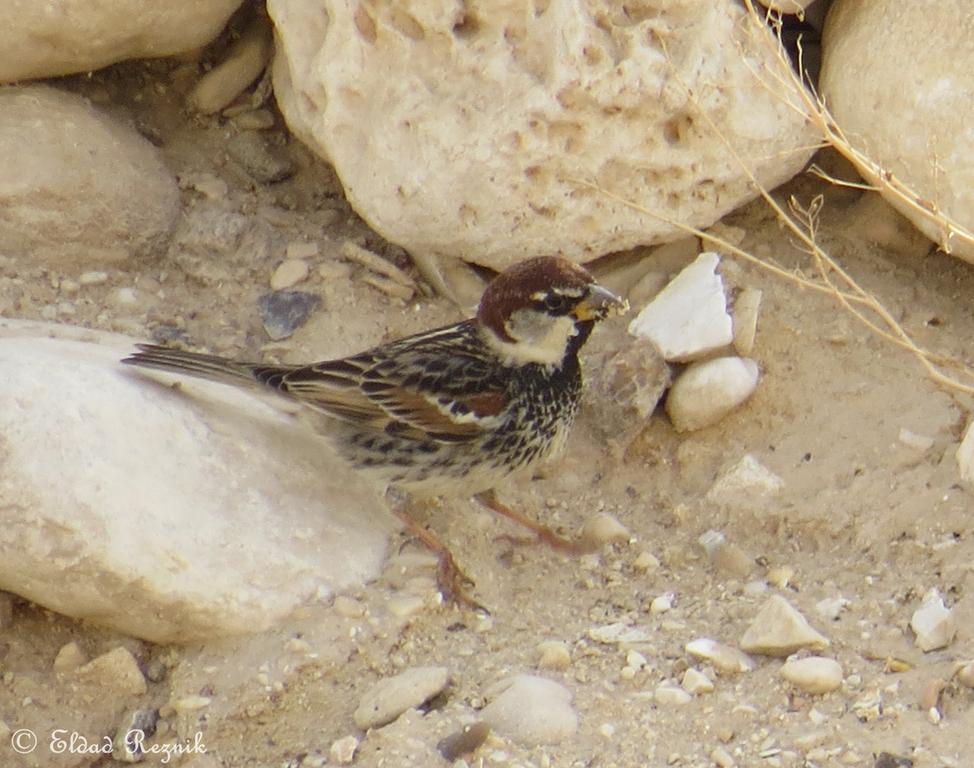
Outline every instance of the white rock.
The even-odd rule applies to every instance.
[[[946,607],[942,597],[935,587],[926,593],[919,608],[913,613],[910,624],[911,628],[914,632],[916,645],[924,652],[940,649],[949,645],[953,640],[957,630],[956,621],[951,610]]]
[[[829,640],[812,628],[804,617],[784,598],[778,595],[772,595],[765,603],[746,631],[740,642],[740,647],[747,652],[773,656],[787,656],[803,648],[821,650],[829,646]]]
[[[482,719],[495,731],[525,746],[557,743],[574,735],[578,727],[578,717],[572,705],[572,693],[565,687],[551,680],[531,675],[518,675],[497,685],[487,694],[494,699],[481,711]]]
[[[722,279],[716,271],[720,258],[715,252],[704,252],[678,274],[629,324],[629,334],[648,339],[655,343],[667,361],[688,361],[696,359],[731,343],[733,336],[732,320],[726,309],[726,299]]]
[[[539,669],[563,670],[568,668],[571,664],[571,656],[569,648],[564,642],[558,641],[543,641],[537,645],[538,661],[537,665]]]
[[[970,483],[974,483],[974,418],[969,423],[965,432],[964,437],[956,453],[956,459],[958,464],[960,476],[963,481]]]
[[[756,334],[757,324],[763,294],[761,290],[752,288],[745,288],[736,298],[733,308],[733,346],[740,356],[747,357],[752,353]]]
[[[364,730],[388,724],[411,708],[418,707],[444,690],[449,681],[449,674],[446,667],[433,666],[411,668],[395,676],[381,680],[365,693],[353,715],[356,726]]]
[[[919,209],[932,205],[957,220],[968,231],[974,230],[974,134],[969,130],[968,109],[974,94],[974,49],[970,47],[971,30],[967,23],[970,7],[966,0],[917,0],[908,4],[893,0],[836,0],[831,6],[823,36],[823,59],[819,84],[832,115],[856,149],[863,152],[897,180],[914,190],[922,202],[914,208],[886,189],[873,171],[861,164],[857,168],[867,181],[880,189],[887,200],[941,247],[969,261],[974,260],[974,241],[948,237],[948,233],[935,218],[924,217]],[[904,78],[899,62],[910,63],[910,77]],[[929,47],[930,40],[938,41],[935,50]]]
[[[838,689],[843,683],[843,671],[841,665],[835,660],[822,657],[813,656],[806,658],[786,661],[779,670],[779,674],[785,679],[804,691],[811,694],[823,694]]]
[[[782,479],[768,469],[752,454],[745,454],[737,463],[720,475],[706,494],[707,500],[717,504],[729,506],[745,506],[752,505],[757,501],[771,497],[780,492],[784,484]]]
[[[685,672],[681,682],[682,687],[689,693],[693,695],[699,695],[712,692],[715,690],[714,684],[706,674],[690,666]]]
[[[93,71],[121,60],[166,57],[199,49],[217,36],[230,16],[240,4],[241,0],[171,0],[162,4],[152,0],[103,0],[93,3],[86,0],[59,0],[56,6],[31,0],[5,0],[6,23],[0,26],[0,83]]]
[[[589,629],[588,634],[589,638],[598,642],[608,644],[629,644],[646,642],[650,640],[650,634],[645,630],[638,627],[633,627],[621,622],[616,622],[607,625],[603,625]]]
[[[715,424],[748,399],[757,387],[759,372],[758,366],[753,360],[736,357],[722,357],[691,364],[674,381],[666,401],[666,411],[678,432],[697,430]]]
[[[102,270],[84,272],[79,276],[78,281],[81,286],[87,286],[104,284],[108,281],[109,277],[107,273]]]
[[[27,255],[28,262],[56,266],[85,266],[118,262],[133,257],[153,255],[166,245],[180,206],[177,185],[153,146],[133,130],[96,111],[85,99],[46,86],[0,88],[0,154],[6,163],[0,182],[0,253]]]
[[[699,113],[703,108],[766,188],[774,188],[805,165],[814,136],[803,117],[777,95],[756,84],[754,72],[784,70],[771,54],[765,25],[748,22],[737,4],[694,0],[642,14],[622,12],[612,0],[581,4],[561,0],[539,5],[512,3],[474,9],[470,5],[426,3],[365,5],[329,0],[272,0],[267,4],[278,35],[273,88],[289,127],[335,166],[352,206],[384,237],[412,251],[452,255],[498,269],[526,256],[557,252],[581,262],[603,253],[683,235],[667,218],[705,227],[755,195],[752,184]],[[659,215],[651,217],[577,183],[589,179]]]
[[[698,638],[687,643],[685,649],[688,654],[697,659],[710,662],[718,670],[723,673],[730,673],[749,672],[755,668],[755,662],[745,653],[737,648],[715,641],[709,638]]]
[[[0,389],[19,394],[0,398],[0,433],[4,438],[3,472],[0,476],[0,585],[51,609],[157,642],[179,642],[268,629],[309,599],[323,599],[333,591],[374,577],[379,572],[392,522],[378,493],[338,461],[324,442],[289,416],[239,390],[201,382],[185,383],[179,391],[162,386],[117,361],[133,349],[130,339],[68,327],[0,320]]]
[[[354,760],[355,753],[359,745],[359,740],[353,735],[349,735],[338,739],[332,743],[329,749],[329,756],[337,765],[350,765]]]
[[[658,705],[667,707],[680,706],[687,704],[692,700],[692,695],[682,688],[671,683],[663,682],[654,691],[654,700]]]
[[[62,646],[59,650],[53,662],[53,668],[56,673],[62,673],[73,672],[87,662],[88,660],[78,644],[73,641]]]
[[[307,262],[302,260],[289,258],[284,261],[276,268],[271,277],[270,282],[270,287],[274,290],[280,290],[292,287],[306,279],[310,271]]]
[[[657,615],[668,611],[672,609],[675,596],[671,591],[657,596],[651,601],[650,608],[650,613],[653,615]]]

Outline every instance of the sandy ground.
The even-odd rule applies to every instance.
[[[709,766],[732,758],[738,766],[909,766],[877,756],[886,751],[921,766],[969,766],[974,749],[974,692],[950,679],[955,662],[974,657],[972,492],[959,481],[954,455],[971,404],[933,385],[910,355],[872,334],[827,296],[798,288],[749,264],[726,260],[721,270],[730,288],[755,287],[765,292],[754,353],[763,375],[755,397],[716,427],[680,436],[658,412],[621,457],[605,451],[586,409],[560,466],[500,490],[505,501],[569,533],[600,510],[615,516],[631,533],[631,540],[582,559],[497,540],[514,529],[464,499],[449,499],[423,513],[476,582],[475,595],[493,611],[489,619],[415,601],[431,592],[427,558],[407,541],[384,577],[336,605],[314,608],[273,634],[199,647],[157,647],[59,616],[17,598],[0,637],[0,718],[11,732],[27,726],[40,734],[40,749],[23,757],[0,745],[4,765],[105,765],[106,756],[51,752],[44,743],[53,728],[75,729],[95,742],[115,730],[134,707],[163,707],[157,742],[202,743],[207,751],[171,760],[195,766],[324,766],[334,740],[350,735],[361,739],[356,766],[446,766],[435,745],[477,715],[493,683],[515,672],[537,673],[559,681],[574,694],[578,734],[555,745],[527,747],[494,733],[466,761],[471,766]],[[268,140],[296,164],[295,176],[275,184],[258,184],[226,156],[225,145],[236,129],[221,121],[186,117],[178,91],[153,88],[168,77],[168,64],[121,66],[63,83],[152,134],[184,188],[183,246],[166,259],[108,270],[108,281],[67,296],[59,288],[65,274],[14,261],[2,264],[3,273],[24,278],[24,291],[11,315],[41,320],[63,301],[59,321],[157,339],[179,338],[219,353],[296,360],[335,356],[460,316],[442,297],[393,298],[361,282],[362,270],[340,260],[339,244],[350,238],[416,274],[403,251],[382,241],[351,212],[330,169],[276,128]],[[825,196],[820,240],[865,287],[875,292],[922,345],[966,360],[974,322],[964,297],[974,295],[974,271],[942,253],[917,253],[906,237],[880,248],[864,239],[870,226],[853,215],[858,194],[803,177],[777,195]],[[804,694],[779,678],[780,660],[759,657],[753,672],[724,676],[686,656],[685,643],[701,636],[736,644],[769,594],[783,594],[832,642],[825,654],[841,662],[846,682],[835,693]],[[323,304],[293,338],[270,344],[255,305],[290,242],[317,242],[311,279],[298,287],[320,293]],[[413,712],[366,737],[351,720],[360,697],[374,682],[411,666],[447,666],[453,683],[425,712]],[[110,684],[79,686],[55,674],[52,664],[59,648],[72,640],[88,659],[120,645],[132,651],[148,677],[148,693],[131,697]],[[716,476],[749,452],[785,481],[780,495],[752,505],[721,507],[705,498]],[[744,247],[757,256],[810,271],[807,261],[761,202],[724,220],[741,231]],[[959,633],[948,648],[924,654],[916,648],[908,623],[924,592],[937,586],[956,615]],[[696,540],[715,528],[754,560],[750,574],[729,573],[709,561]],[[591,640],[589,630],[617,621],[646,629],[650,639],[636,644],[646,666],[626,673],[628,648]],[[716,689],[681,705],[653,700],[659,683],[679,680],[692,664],[712,677]],[[538,644],[562,641],[571,653],[567,669],[538,671]],[[222,217],[239,215],[249,222],[242,243],[222,243],[213,233]],[[211,175],[225,181],[228,191],[211,200],[192,187]],[[849,602],[834,621],[819,615],[815,604],[838,597]],[[923,693],[938,680],[947,681],[933,722]],[[784,565],[795,573],[783,586],[766,585],[768,570]],[[933,441],[925,451],[899,439],[903,429]],[[671,610],[651,613],[653,598],[672,592]],[[113,297],[125,286],[138,290],[137,304],[120,303]],[[669,274],[680,265],[657,262],[647,249],[648,269]],[[590,341],[592,352],[619,330],[608,327]],[[645,551],[660,561],[654,570],[634,567]]]

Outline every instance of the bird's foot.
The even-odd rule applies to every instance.
[[[580,555],[592,550],[583,542],[562,537],[550,528],[539,523],[516,511],[499,501],[493,491],[487,491],[475,495],[475,499],[484,506],[500,515],[509,519],[534,533],[535,539],[527,539],[506,534],[496,537],[500,540],[519,545],[542,543],[558,551],[574,555]]]
[[[452,603],[462,609],[472,610],[489,615],[489,611],[469,595],[467,590],[475,584],[460,568],[448,548],[438,537],[415,521],[405,508],[397,508],[395,513],[417,539],[437,557],[437,587],[445,603]]]

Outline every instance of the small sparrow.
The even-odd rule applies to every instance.
[[[598,284],[587,270],[559,257],[539,257],[520,262],[496,276],[485,289],[475,317],[378,346],[349,357],[303,365],[277,365],[238,361],[145,343],[122,363],[220,381],[228,384],[268,389],[327,416],[324,431],[342,456],[357,469],[413,496],[459,493],[475,496],[482,504],[532,529],[545,543],[569,549],[572,543],[498,502],[492,490],[514,472],[529,470],[557,454],[563,447],[579,407],[582,382],[578,353],[599,319],[627,311],[629,304]],[[439,558],[439,583],[445,597],[479,607],[462,592],[461,582],[466,580],[443,544],[400,509],[399,516]]]

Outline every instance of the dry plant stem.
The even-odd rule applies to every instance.
[[[752,71],[756,79],[769,91],[812,122],[826,141],[850,161],[877,188],[884,188],[897,197],[907,208],[937,225],[942,233],[940,247],[949,254],[952,250],[952,243],[961,240],[974,247],[974,234],[942,211],[935,201],[924,199],[891,172],[853,146],[845,133],[832,116],[820,95],[794,71],[779,40],[779,45],[771,46],[771,52],[783,66],[777,71],[765,66],[764,71],[771,79],[770,84],[757,72]],[[768,16],[757,11],[751,0],[744,1],[752,21],[763,26]],[[799,45],[799,72],[803,71],[801,59],[802,53]]]

